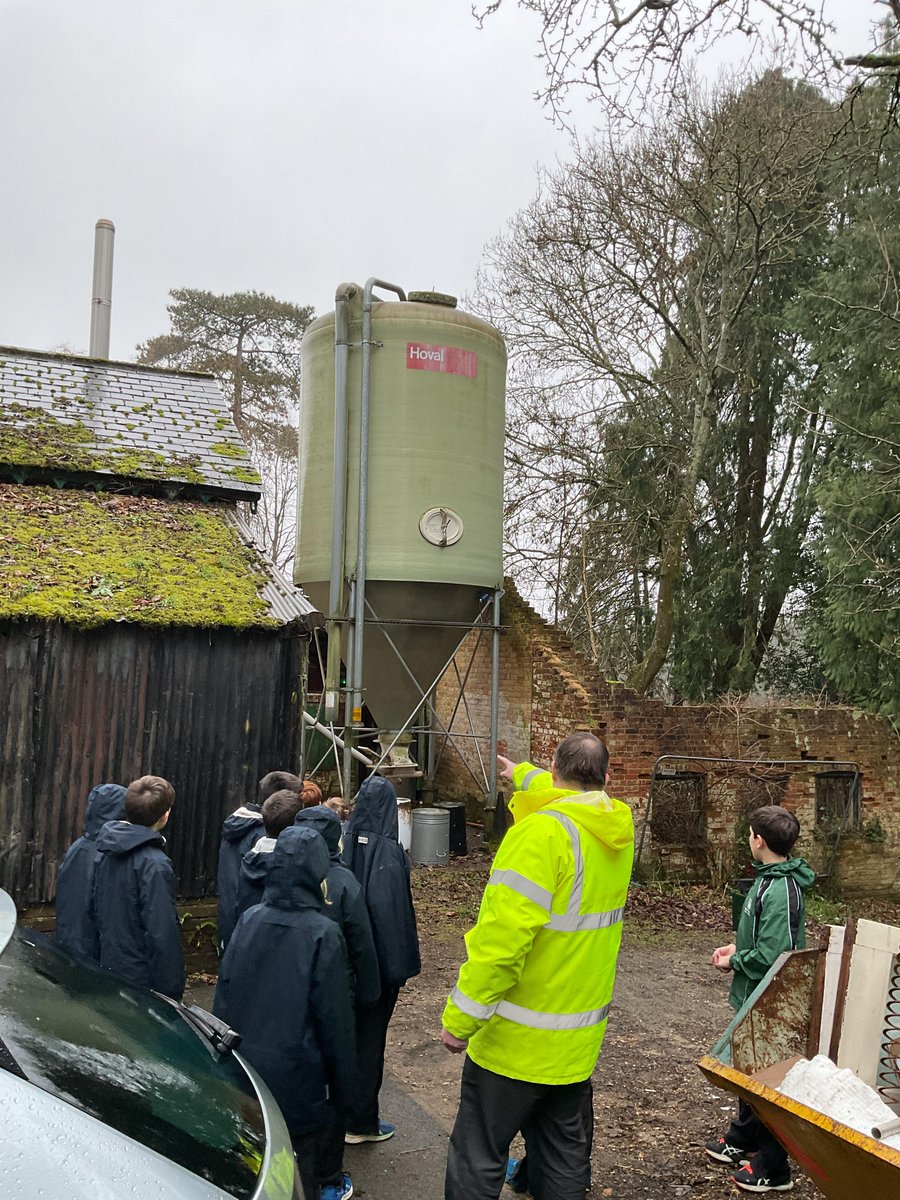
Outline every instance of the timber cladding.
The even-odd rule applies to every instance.
[[[86,797],[93,786],[106,781],[126,784],[143,773],[165,775],[175,786],[176,802],[165,834],[177,875],[180,897],[214,893],[222,817],[254,796],[258,779],[270,769],[296,769],[299,762],[299,681],[302,665],[302,641],[296,630],[152,628],[120,623],[85,631],[54,622],[4,622],[0,624],[0,696],[2,700],[0,771],[0,883],[22,906],[53,899],[58,865],[71,841],[82,833]]]

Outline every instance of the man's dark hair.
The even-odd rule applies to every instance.
[[[570,735],[559,744],[554,754],[553,763],[557,776],[562,780],[579,785],[586,790],[602,790],[605,785],[608,768],[609,756],[607,748],[599,738],[587,731],[580,731]]]
[[[800,824],[795,814],[780,805],[767,805],[754,810],[747,820],[753,833],[763,838],[769,850],[778,855],[788,856],[799,836]]]
[[[152,827],[174,806],[175,792],[171,783],[163,778],[151,775],[146,775],[132,782],[127,789],[124,798],[124,819],[132,824]]]
[[[276,838],[281,831],[293,824],[296,814],[300,811],[302,803],[299,793],[288,789],[284,789],[274,793],[266,799],[262,806],[262,817],[267,837]]]
[[[292,773],[284,771],[271,771],[260,780],[258,787],[258,803],[261,805],[278,791],[287,790],[299,793],[303,785],[303,780],[298,776]]]

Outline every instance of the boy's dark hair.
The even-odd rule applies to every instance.
[[[272,796],[281,790],[288,790],[299,794],[303,785],[303,780],[295,774],[285,771],[271,771],[260,780],[258,787],[258,802],[261,806]]]
[[[298,792],[288,789],[283,789],[268,797],[262,805],[262,817],[267,837],[277,838],[278,834],[293,824],[296,814],[300,811],[302,804],[301,798]]]
[[[599,738],[587,731],[580,731],[568,736],[558,745],[553,758],[553,764],[558,776],[563,780],[578,784],[588,789],[602,789],[605,785],[608,768],[609,756],[607,748]]]
[[[769,850],[778,855],[788,856],[800,833],[800,824],[794,813],[779,805],[767,805],[754,810],[747,820],[753,833],[763,838]]]
[[[132,824],[151,827],[157,823],[173,806],[175,798],[175,791],[171,783],[163,778],[151,775],[146,775],[132,782],[126,790],[124,798],[124,819]]]

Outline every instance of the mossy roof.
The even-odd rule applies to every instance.
[[[85,629],[120,620],[148,626],[228,627],[238,629],[274,627],[311,618],[315,608],[248,543],[244,528],[227,505],[45,487],[0,484],[0,620],[56,620]]]
[[[143,481],[153,490],[176,486],[212,497],[258,499],[261,482],[236,427],[218,381],[210,376],[72,356],[0,347],[0,468],[5,477],[24,480],[48,472],[67,478],[88,476]]]

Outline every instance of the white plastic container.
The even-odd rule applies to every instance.
[[[403,797],[397,797],[398,815],[398,840],[403,849],[409,852],[411,848],[412,834],[411,811],[411,799]]]

